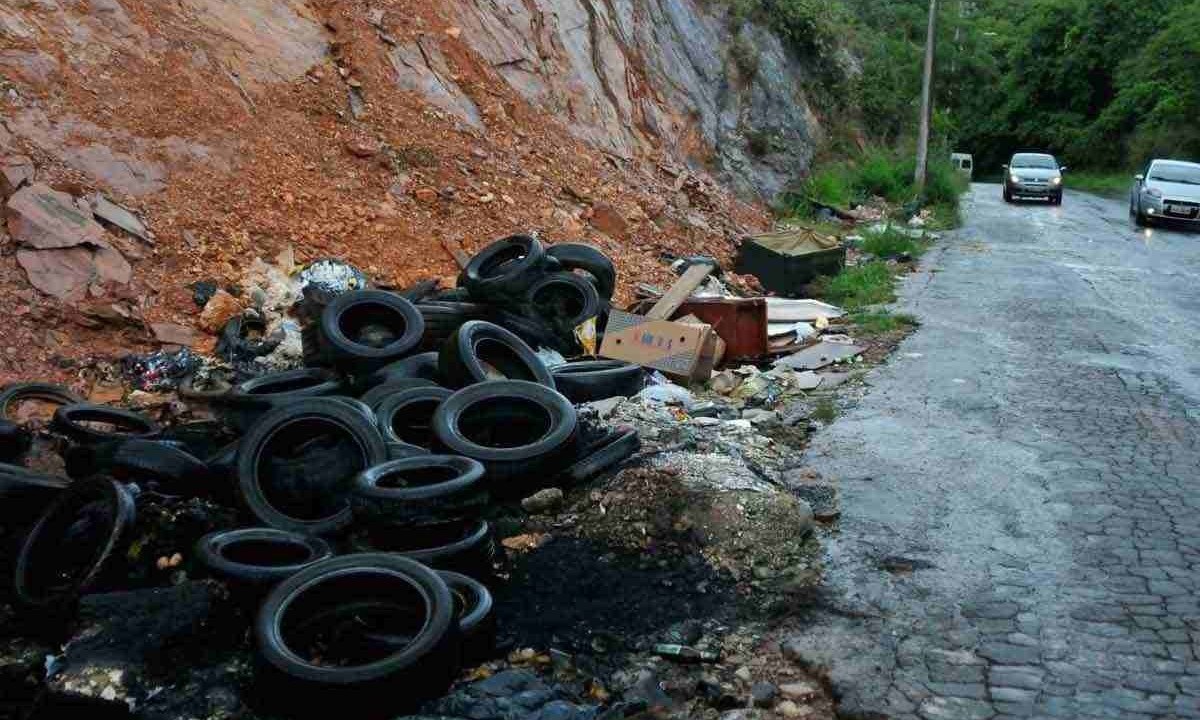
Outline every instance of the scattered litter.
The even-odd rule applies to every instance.
[[[866,348],[851,344],[822,342],[776,361],[774,365],[800,369],[815,370],[825,367],[834,363],[852,358],[862,353]]]
[[[817,300],[807,299],[791,299],[770,297],[766,299],[768,308],[767,312],[768,322],[796,322],[800,321],[813,322],[821,318],[838,318],[844,316],[845,312],[841,308]]]
[[[175,389],[183,378],[197,370],[204,361],[187,347],[174,352],[162,350],[150,354],[125,356],[121,361],[123,374],[135,389],[155,392],[160,392]]]

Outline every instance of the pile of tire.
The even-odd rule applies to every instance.
[[[474,312],[484,312],[483,317],[510,330],[535,347],[551,348],[567,356],[575,355],[580,348],[574,330],[590,319],[596,319],[598,326],[602,326],[611,303],[616,281],[615,267],[610,259],[598,249],[582,243],[562,243],[546,247],[536,238],[528,235],[514,235],[494,242],[472,257],[458,277],[459,291],[469,299]],[[441,311],[424,303],[421,311],[436,317]]]
[[[37,474],[19,465],[31,431],[5,419],[0,425],[0,527],[14,539],[13,553],[4,555],[5,590],[18,607],[69,622],[81,595],[123,587],[122,562],[138,532],[139,505],[152,496],[193,497],[237,509],[241,523],[203,536],[192,557],[244,604],[257,645],[256,693],[270,712],[299,717],[325,713],[330,699],[346,698],[356,717],[396,717],[443,693],[462,668],[494,654],[496,629],[490,590],[503,557],[490,520],[500,508],[547,486],[574,486],[613,468],[639,449],[638,436],[631,428],[585,433],[574,403],[638,392],[644,380],[640,368],[610,361],[585,361],[548,368],[521,335],[483,318],[520,307],[513,299],[558,273],[545,261],[493,253],[465,273],[470,300],[420,304],[382,290],[357,290],[335,297],[320,312],[310,355],[317,366],[264,375],[219,392],[201,392],[185,381],[180,394],[210,404],[219,420],[165,427],[142,413],[84,402],[60,387],[26,383],[0,391],[0,413],[24,396],[59,404],[47,429],[63,456],[67,477]],[[611,287],[611,277],[599,266],[587,287]]]

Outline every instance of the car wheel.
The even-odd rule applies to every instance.
[[[1053,204],[1057,206],[1061,206],[1063,201],[1063,197],[1061,193],[1053,196]]]
[[[1003,190],[1003,198],[1005,202],[1010,203],[1013,201],[1012,195],[1008,187],[1006,185]]]
[[[1145,227],[1149,224],[1147,218],[1143,212],[1139,201],[1137,204],[1136,210],[1134,210],[1134,223],[1139,227]]]

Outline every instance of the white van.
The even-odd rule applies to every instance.
[[[973,176],[973,158],[971,154],[957,153],[952,153],[951,158],[952,164],[957,171],[965,175],[969,181]]]

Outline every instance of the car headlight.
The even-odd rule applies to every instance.
[[[1010,181],[1014,183],[1016,183],[1020,182],[1020,177],[1015,174],[1010,174]]]
[[[1148,196],[1158,199],[1162,199],[1163,195],[1161,191],[1155,188],[1146,188],[1145,192]]]
[[[1062,184],[1062,177],[1054,177],[1050,179],[1050,185],[1058,186]]]

